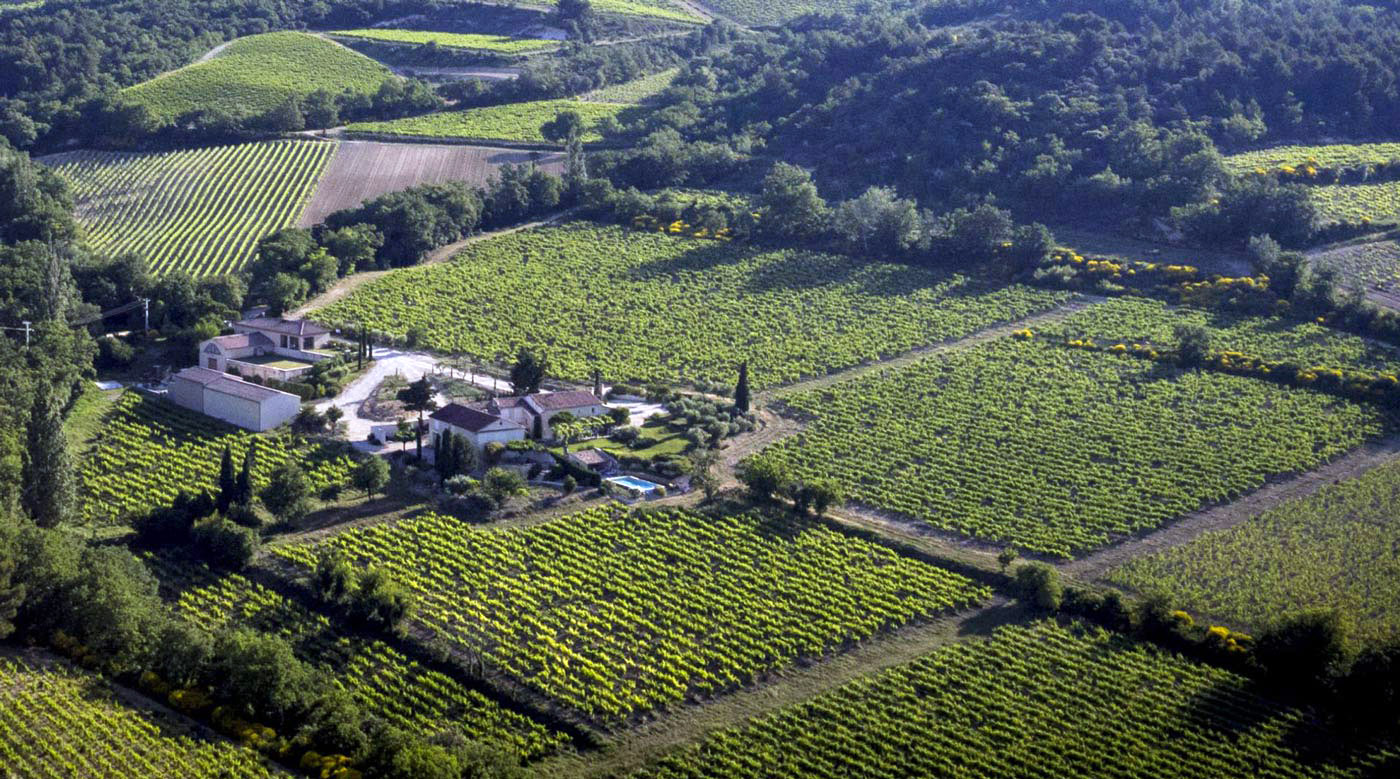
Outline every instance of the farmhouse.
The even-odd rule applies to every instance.
[[[234,334],[217,337],[201,343],[200,350],[202,367],[210,370],[237,374],[241,376],[257,376],[265,380],[292,381],[306,372],[318,361],[328,359],[333,355],[325,350],[329,340],[329,331],[310,322],[277,318],[257,318],[238,322],[233,325]]]
[[[472,404],[472,408],[510,421],[525,428],[535,438],[549,438],[554,435],[550,427],[552,420],[560,414],[567,412],[577,419],[607,415],[610,411],[593,393],[581,391],[566,391],[531,395],[520,397],[497,398]]]
[[[488,443],[497,442],[504,444],[511,441],[522,440],[526,437],[527,429],[523,426],[504,418],[458,403],[451,403],[434,412],[429,419],[429,426],[435,451],[443,432],[450,430],[454,435],[462,436],[480,453]]]
[[[620,468],[619,461],[606,451],[596,448],[590,448],[584,450],[573,452],[568,455],[568,460],[575,464],[593,471],[604,476],[610,476],[619,472]]]
[[[173,376],[169,384],[169,399],[178,405],[222,420],[246,429],[261,432],[277,427],[296,416],[300,408],[300,399],[295,395],[255,384],[227,374],[201,367],[191,367],[183,370]]]

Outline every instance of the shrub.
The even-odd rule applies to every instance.
[[[1339,612],[1331,610],[1305,612],[1285,617],[1258,636],[1254,656],[1269,679],[1280,685],[1315,693],[1324,689],[1340,672],[1350,655],[1348,629]]]
[[[236,570],[243,568],[254,558],[260,545],[260,540],[256,531],[233,523],[222,517],[217,517],[195,526],[192,536],[195,551],[203,559],[214,566]]]
[[[572,494],[577,489],[578,483],[574,476],[570,475],[566,475],[562,484],[563,490],[565,494]]]
[[[395,582],[379,569],[369,569],[362,572],[349,607],[350,617],[357,622],[380,629],[392,630],[411,612],[412,600],[407,590]]]
[[[1034,603],[1038,607],[1051,612],[1059,610],[1064,595],[1057,570],[1048,564],[1037,562],[1030,562],[1017,567],[1015,576],[1017,585],[1024,600]]]

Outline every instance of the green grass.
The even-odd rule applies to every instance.
[[[699,743],[682,746],[629,776],[635,779],[729,779],[835,779],[839,777],[979,777],[983,779],[1060,779],[1064,777],[1136,777],[1142,779],[1197,779],[1201,777],[1355,777],[1387,775],[1397,759],[1393,749],[1376,747],[1350,754],[1338,748],[1341,735],[1327,730],[1309,713],[1259,696],[1246,678],[1088,627],[1041,622],[1031,626],[1001,628],[990,640],[962,642],[739,726],[713,732]]]
[[[273,355],[265,355],[263,356],[251,356],[239,358],[235,361],[251,364],[287,370],[312,366],[316,363]]]
[[[42,159],[70,183],[77,206],[75,213],[93,249],[111,255],[129,252],[143,256],[156,276],[178,270],[195,276],[218,275],[236,271],[253,257],[258,239],[296,223],[336,150],[336,144],[316,141],[281,140],[165,152],[71,152]]]
[[[599,12],[648,17],[666,20],[691,23],[701,23],[701,20],[679,6],[665,0],[594,0],[591,4],[593,9]],[[541,5],[557,5],[557,0],[538,0]]]
[[[945,273],[798,250],[769,250],[732,243],[687,239],[582,223],[509,235],[474,245],[447,263],[404,270],[367,284],[314,316],[327,323],[358,322],[399,336],[416,326],[430,348],[490,360],[528,346],[548,354],[552,376],[587,382],[596,367],[608,381],[700,381],[733,383],[738,362],[749,361],[754,386],[769,387],[891,356],[1056,306],[1068,294],[1020,286],[996,287]]]
[[[394,43],[423,44],[434,42],[439,46],[487,51],[506,54],[523,54],[557,47],[559,43],[551,40],[515,38],[510,36],[467,33],[457,33],[423,30],[391,29],[374,28],[333,31],[328,35]]]
[[[201,563],[180,563],[152,556],[146,561],[161,582],[163,590],[182,616],[215,635],[224,628],[242,626],[287,638],[300,658],[328,672],[336,685],[347,691],[367,713],[400,728],[430,736],[452,727],[461,730],[468,738],[496,743],[529,761],[564,746],[566,737],[503,707],[450,677],[420,665],[378,639],[341,633],[326,617],[240,575],[214,571]]]
[[[172,504],[180,491],[213,491],[225,446],[231,449],[237,469],[248,447],[255,447],[254,486],[261,489],[277,465],[294,456],[300,459],[313,491],[347,483],[351,461],[334,446],[328,445],[295,449],[286,435],[252,434],[207,416],[180,408],[166,401],[128,391],[103,418],[103,429],[79,462],[78,474],[85,518],[103,524],[111,524]]]
[[[1395,507],[1400,504],[1400,462],[1390,462],[1353,479],[1327,486],[1312,496],[1280,505],[1234,528],[1207,533],[1191,543],[1132,561],[1109,574],[1112,582],[1141,591],[1160,590],[1170,593],[1173,604],[1234,626],[1258,630],[1286,614],[1313,608],[1336,608],[1355,625],[1357,636],[1367,642],[1389,642],[1400,637],[1400,529],[1395,522]]]
[[[581,100],[604,103],[633,104],[643,103],[655,97],[669,87],[679,73],[679,68],[672,68],[635,80],[598,89],[580,96]]]
[[[0,761],[9,777],[147,777],[151,779],[220,779],[233,776],[249,779],[287,775],[269,767],[255,751],[196,731],[189,721],[153,707],[134,708],[120,700],[110,686],[100,677],[39,652],[0,651]]]
[[[197,109],[221,109],[234,114],[259,114],[279,106],[292,96],[305,96],[321,88],[336,94],[346,90],[364,94],[374,93],[384,81],[394,77],[387,68],[339,44],[308,34],[282,31],[251,36],[233,41],[213,59],[182,68],[123,90],[123,97],[148,107],[155,118],[167,120]]]
[[[922,520],[937,528],[1042,554],[1069,557],[1099,548],[1120,537],[1149,530],[1210,503],[1232,499],[1273,476],[1307,470],[1391,429],[1391,419],[1379,409],[1317,392],[1211,372],[1183,371],[1136,358],[1066,348],[1064,338],[1086,335],[1159,342],[1177,324],[1203,321],[1204,315],[1164,311],[1160,305],[1122,301],[1082,311],[1034,340],[1007,339],[929,358],[825,388],[784,396],[788,407],[811,419],[805,431],[758,455],[787,464],[800,478],[830,478],[855,501]],[[1353,337],[1321,338],[1311,326],[1293,327],[1269,319],[1223,324],[1214,333],[1213,346],[1273,357],[1280,354],[1332,364],[1390,364]]]
[[[666,422],[654,417],[638,428],[642,437],[655,440],[651,445],[634,449],[624,444],[613,441],[605,437],[577,442],[570,446],[571,453],[593,448],[601,449],[617,457],[628,456],[649,459],[658,456],[683,454],[690,449],[691,443],[684,433],[676,431]],[[554,449],[562,455],[562,447]]]
[[[759,674],[831,652],[885,631],[982,600],[989,592],[968,579],[819,525],[754,515],[702,516],[677,509],[631,512],[612,504],[523,528],[481,530],[454,519],[433,515],[345,531],[323,542],[359,564],[378,565],[417,596],[420,606],[411,620],[439,637],[480,651],[490,666],[542,694],[607,724],[687,700],[699,700],[753,683]],[[314,564],[317,547],[279,545],[273,552],[308,567]]]
[[[549,143],[540,131],[541,125],[553,119],[562,111],[574,111],[582,117],[586,128],[582,137],[585,142],[597,142],[603,139],[596,126],[605,118],[614,118],[631,106],[570,99],[558,99],[505,104],[432,114],[390,121],[353,123],[346,127],[351,131],[395,135],[457,138],[534,143]]]

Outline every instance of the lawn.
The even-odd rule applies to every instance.
[[[1079,777],[1131,777],[1135,779],[1198,779],[1202,777],[1383,777],[1395,754],[1376,746],[1350,753],[1336,748],[1342,734],[1327,730],[1311,713],[1261,696],[1246,678],[1090,627],[1042,622],[1029,626],[1000,628],[991,639],[965,641],[743,724],[709,733],[700,742],[681,746],[627,776],[637,779],[836,779],[840,777],[978,777],[982,779],[1021,779]]]
[[[312,366],[316,363],[275,355],[264,355],[237,358],[237,362],[288,370]]]
[[[1132,357],[1067,348],[1065,338],[1091,336],[1169,344],[1174,325],[1205,320],[1204,314],[1166,310],[1158,304],[1121,301],[1084,310],[1032,340],[1006,339],[928,358],[825,388],[784,396],[788,408],[810,420],[803,434],[781,441],[758,456],[789,466],[799,478],[832,478],[857,502],[922,520],[939,529],[1050,556],[1075,557],[1126,536],[1151,530],[1202,506],[1235,498],[1276,476],[1308,470],[1394,428],[1392,418],[1380,409],[1320,392],[1214,372],[1188,371]],[[1340,365],[1392,366],[1358,338],[1318,334],[1313,325],[1293,326],[1273,320],[1221,321],[1214,331],[1215,348]]]
[[[570,445],[570,450],[575,452],[591,448],[597,448],[619,457],[628,456],[649,459],[653,457],[684,454],[692,446],[683,431],[677,431],[666,422],[652,417],[639,429],[642,439],[651,439],[654,443],[638,448],[633,448],[605,437],[576,442]],[[554,449],[562,455],[562,447]]]
[[[755,387],[769,387],[895,355],[1054,307],[1071,297],[1065,293],[1021,286],[998,286],[947,273],[800,250],[772,250],[732,243],[696,240],[584,223],[511,234],[473,245],[447,263],[403,270],[369,283],[314,315],[318,321],[339,325],[353,322],[398,335],[417,327],[427,347],[491,361],[527,346],[547,354],[552,376],[589,382],[596,367],[608,382],[734,382],[738,364],[748,360]]]
[[[394,77],[386,67],[339,44],[309,34],[285,31],[255,35],[235,40],[210,60],[193,64],[123,90],[123,96],[133,102],[147,106],[156,119],[168,120],[197,109],[220,109],[233,114],[260,114],[279,106],[293,96],[304,96],[321,89],[336,93],[348,90],[363,94],[373,94],[383,82]]]
[[[1285,614],[1316,608],[1338,609],[1349,619],[1362,641],[1378,643],[1400,639],[1400,530],[1395,521],[1395,506],[1400,505],[1400,462],[1390,462],[1358,477],[1327,486],[1313,495],[1278,506],[1235,527],[1206,534],[1187,544],[1132,561],[1109,574],[1110,581],[1136,590],[1170,592],[1173,604],[1230,624],[1257,631]]]
[[[419,598],[414,626],[481,653],[491,667],[539,693],[608,725],[620,725],[630,717],[690,700],[700,700],[752,684],[769,671],[832,652],[888,630],[982,601],[989,591],[960,576],[897,554],[877,544],[785,517],[696,515],[679,509],[632,512],[612,504],[523,528],[481,529],[436,514],[345,531],[321,543],[346,554],[355,564],[380,566]],[[272,551],[309,569],[319,552],[316,546],[278,546]]]

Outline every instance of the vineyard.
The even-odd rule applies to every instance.
[[[549,143],[540,132],[541,125],[553,119],[562,111],[575,111],[584,121],[586,128],[581,138],[586,142],[602,141],[598,126],[602,120],[616,117],[619,113],[633,107],[613,103],[591,102],[574,99],[556,99],[495,105],[458,111],[442,112],[389,121],[352,123],[346,127],[348,131],[391,135],[458,138],[529,143]]]
[[[963,277],[897,265],[854,261],[846,257],[794,250],[770,251],[727,243],[694,241],[618,228],[577,224],[510,235],[474,245],[448,263],[401,271],[366,285],[316,315],[330,323],[359,322],[397,335],[419,327],[428,347],[490,360],[528,346],[547,352],[553,376],[585,381],[596,366],[610,380],[706,381],[732,383],[737,363],[748,360],[755,385],[772,386],[870,361],[970,333],[985,326],[1048,309],[1068,299],[1067,294],[1025,287],[989,287]]]
[[[663,20],[692,23],[700,23],[700,19],[685,10],[677,4],[666,0],[594,0],[591,4],[595,11],[636,16],[650,17]],[[539,4],[549,6],[557,5],[557,0],[540,0]]]
[[[1400,181],[1378,182],[1380,183],[1328,185],[1310,188],[1313,201],[1317,204],[1320,218],[1324,224],[1338,222],[1356,223],[1377,222],[1393,222],[1400,218]]]
[[[529,528],[485,531],[436,515],[347,531],[326,541],[357,563],[380,566],[415,592],[420,604],[414,619],[439,636],[478,649],[490,664],[547,696],[610,724],[666,705],[726,692],[801,658],[817,657],[898,626],[975,603],[988,594],[969,580],[831,530],[752,515],[707,517],[676,510],[631,513],[614,505],[592,509]],[[307,566],[313,565],[317,548],[280,546],[273,552]]]
[[[1303,712],[1260,697],[1244,678],[1091,628],[1042,622],[1026,627],[1001,628],[990,640],[955,644],[922,658],[738,727],[712,733],[697,745],[685,746],[630,775],[636,779],[667,779],[749,777],[754,779],[945,776],[1023,779],[1030,777],[1130,777],[1137,779],[1220,777],[1379,777],[1398,755],[1389,752],[1328,759],[1308,751],[1334,737]]]
[[[313,492],[346,484],[352,462],[337,446],[299,447],[287,436],[256,435],[163,401],[131,392],[123,396],[109,413],[91,451],[83,457],[78,470],[86,520],[113,523],[171,504],[180,491],[214,490],[224,447],[231,449],[236,467],[241,465],[246,450],[254,448],[254,488],[265,485],[272,471],[289,457],[299,457]]]
[[[136,709],[123,704],[101,678],[40,655],[8,652],[0,654],[0,762],[4,776],[31,779],[107,779],[111,777],[142,777],[152,779],[211,779],[285,776],[282,772],[269,768],[255,752],[211,736],[198,734],[172,715]]]
[[[1400,158],[1400,143],[1383,143],[1315,145],[1311,146],[1287,145],[1227,156],[1223,159],[1227,169],[1235,173],[1248,173],[1260,170],[1271,171],[1287,166],[1297,167],[1312,164],[1319,168],[1331,168],[1347,166],[1383,164]]]
[[[1101,547],[1116,538],[1149,530],[1209,503],[1231,499],[1275,476],[1309,469],[1391,429],[1391,421],[1380,410],[1319,393],[1221,373],[1176,370],[1132,357],[1070,349],[1052,335],[1037,339],[997,341],[783,398],[789,408],[812,419],[805,431],[764,451],[760,457],[785,463],[800,478],[836,480],[858,502],[924,520],[937,528],[1046,555],[1068,557]],[[1098,334],[1121,318],[1146,320],[1108,335],[1157,332],[1181,320],[1159,309],[1107,304],[1074,315],[1059,329],[1068,334]],[[1313,353],[1346,352],[1344,339],[1314,345]],[[1259,337],[1258,344],[1300,342],[1290,334]],[[1218,333],[1216,344],[1231,343]]]
[[[1381,642],[1400,638],[1400,565],[1395,552],[1399,539],[1394,521],[1394,507],[1400,503],[1400,463],[1389,463],[1351,480],[1327,486],[1314,495],[1279,506],[1233,528],[1204,535],[1189,544],[1134,560],[1109,574],[1113,582],[1142,591],[1166,590],[1181,607],[1257,631],[1281,615],[1312,608],[1336,608],[1348,616],[1362,640]]]
[[[270,141],[171,152],[135,153],[85,151],[61,154],[44,160],[70,183],[75,197],[77,217],[94,249],[108,254],[135,253],[144,257],[153,273],[185,272],[198,277],[235,272],[252,257],[258,240],[271,232],[295,224],[337,147],[333,144],[313,141]]]
[[[593,102],[627,104],[639,104],[654,98],[670,86],[680,71],[676,68],[672,68],[632,81],[601,88],[580,96],[581,100]]]
[[[565,744],[565,738],[522,716],[507,710],[450,677],[421,666],[379,640],[338,634],[327,618],[237,574],[215,573],[201,563],[180,564],[154,557],[147,560],[183,616],[212,633],[229,626],[244,626],[289,639],[302,659],[331,673],[336,684],[349,692],[367,712],[403,729],[430,734],[456,727],[471,739],[494,742],[527,759],[535,759]]]
[[[1314,253],[1310,257],[1315,267],[1330,268],[1337,271],[1341,282],[1352,288],[1389,287],[1400,281],[1400,244],[1394,241],[1378,241],[1338,247]]]
[[[234,41],[212,58],[165,74],[121,91],[124,98],[147,107],[155,119],[170,120],[195,110],[220,109],[234,115],[260,114],[272,110],[295,96],[304,96],[321,89],[337,94],[347,90],[368,95],[393,76],[389,70],[374,61],[334,42],[309,34],[285,31],[249,36]]]
[[[335,36],[393,43],[420,44],[434,43],[438,46],[478,50],[504,54],[522,54],[554,48],[559,45],[557,41],[468,33],[456,33],[421,30],[375,28],[334,31],[328,34]]]
[[[819,2],[815,0],[707,0],[705,5],[716,13],[743,24],[756,25],[777,25],[807,14],[818,13],[833,14],[837,13],[854,14],[860,13],[864,8],[875,8],[892,5],[891,0],[832,0],[828,2]]]

